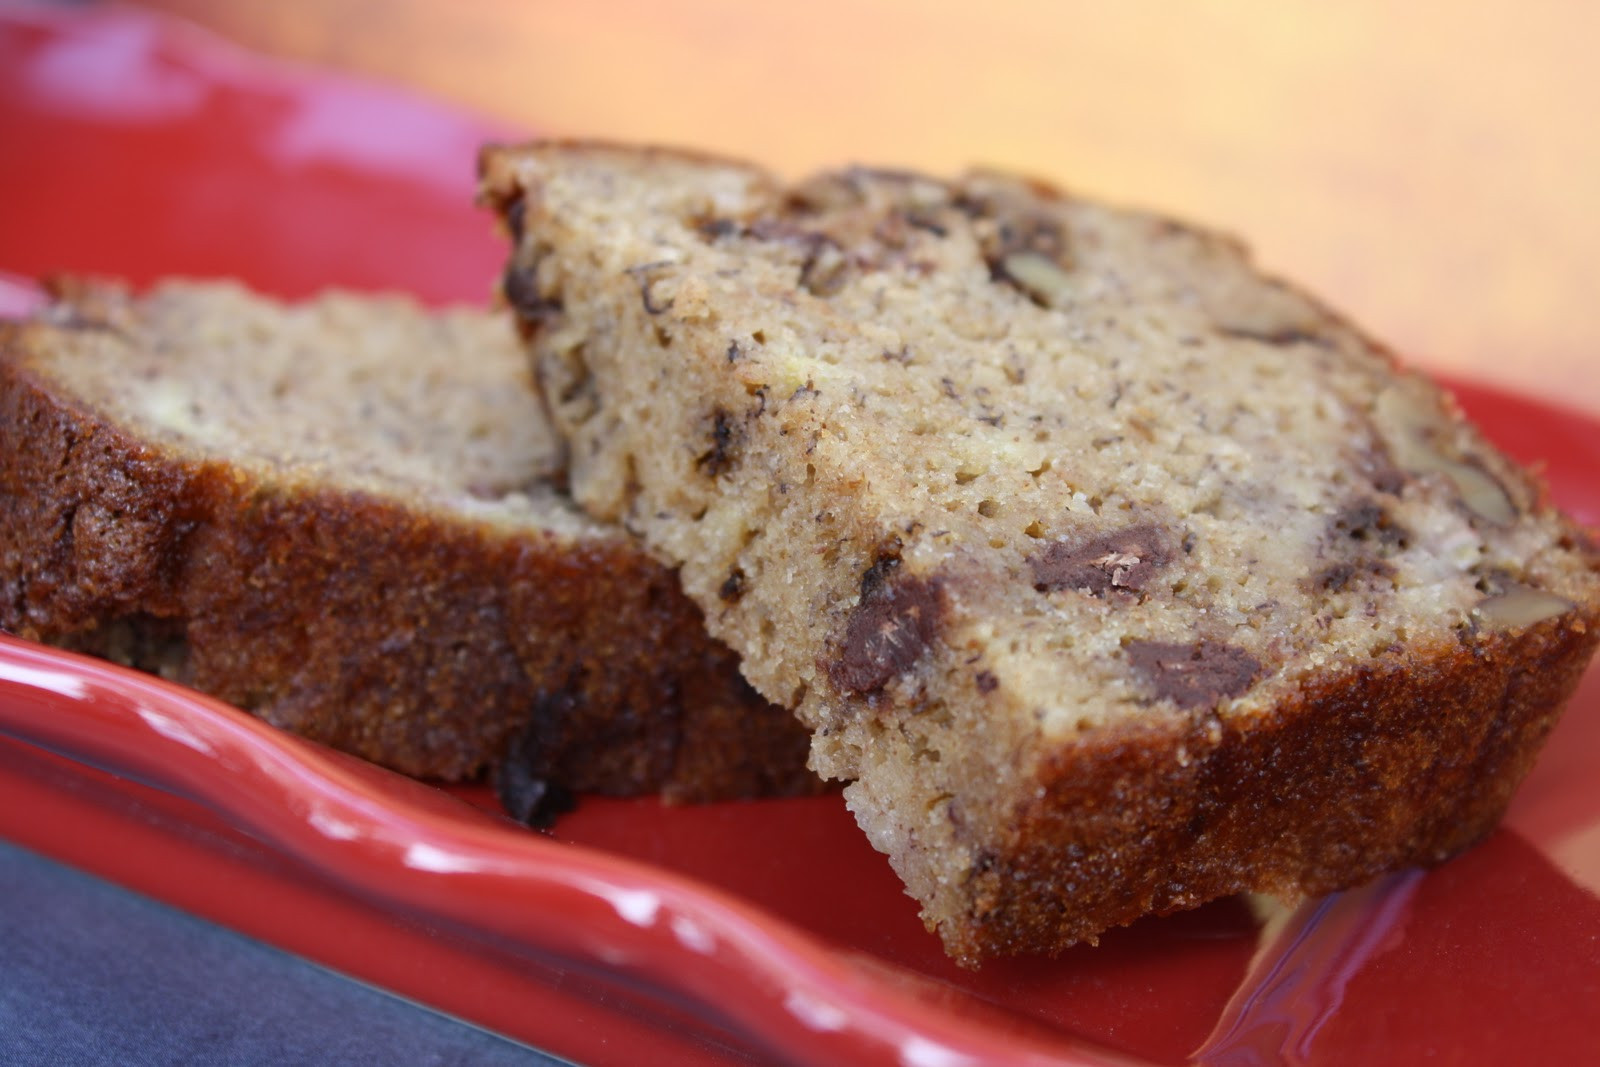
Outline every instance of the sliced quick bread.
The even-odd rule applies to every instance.
[[[463,780],[513,758],[505,779],[520,806],[553,805],[565,790],[705,799],[815,790],[800,727],[743,683],[730,652],[710,639],[672,573],[619,529],[585,518],[563,493],[561,459],[507,318],[473,310],[429,312],[402,298],[334,294],[291,306],[226,283],[168,283],[137,297],[116,284],[68,281],[34,320],[0,328],[0,627],[23,637],[111,657],[216,695],[280,727],[412,775]]]
[[[1347,887],[1399,866],[1441,862],[1491,830],[1573,689],[1600,636],[1600,558],[1587,534],[1553,509],[1538,483],[1486,443],[1443,392],[1306,295],[1257,271],[1238,242],[1202,229],[1065,195],[1042,183],[983,171],[947,181],[901,171],[852,169],[789,185],[750,165],[655,149],[550,142],[485,152],[482,189],[516,242],[502,288],[520,318],[569,460],[573,495],[596,519],[624,524],[669,561],[758,690],[795,710],[813,734],[812,765],[848,785],[848,803],[956,957],[1057,950],[1114,926],[1245,890],[1295,897]]]

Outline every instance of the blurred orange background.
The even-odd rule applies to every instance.
[[[1245,236],[1267,268],[1310,286],[1418,363],[1600,412],[1600,60],[1600,6],[1565,0],[1313,4],[1248,0],[1169,4],[1066,0],[818,0],[788,5],[721,1],[568,3],[503,0],[152,0],[252,47],[407,83],[538,132],[689,144],[747,156],[789,172],[848,161],[916,165],[947,172],[977,161],[1038,172],[1076,191],[1190,217]]]

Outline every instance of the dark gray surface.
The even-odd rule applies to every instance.
[[[563,1062],[344,978],[265,945],[0,841],[0,1064],[128,1065],[133,1064],[334,1064],[499,1065],[529,1067]]]

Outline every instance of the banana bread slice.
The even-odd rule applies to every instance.
[[[119,659],[206,691],[299,734],[412,775],[461,780],[510,758],[505,788],[524,809],[557,803],[562,790],[631,794],[659,791],[676,801],[815,791],[818,780],[805,769],[806,734],[787,712],[756,697],[665,568],[619,529],[586,519],[560,490],[561,460],[509,320],[469,309],[429,313],[403,298],[336,295],[288,306],[227,283],[167,283],[139,297],[114,284],[67,282],[35,320],[0,328],[0,626],[20,636]]]
[[[1586,533],[1552,509],[1538,484],[1484,441],[1442,392],[1305,295],[1256,271],[1236,241],[1170,220],[1075,199],[1037,182],[986,172],[951,180],[856,168],[787,186],[752,166],[659,150],[547,143],[484,152],[482,197],[502,213],[516,246],[502,288],[524,324],[557,430],[568,440],[573,495],[595,518],[623,523],[681,568],[683,583],[760,692],[795,709],[813,733],[812,766],[843,780],[851,808],[957,958],[1059,949],[1116,925],[1248,889],[1292,898],[1347,887],[1398,865],[1439,863],[1491,829],[1583,670],[1600,632],[1600,561]]]

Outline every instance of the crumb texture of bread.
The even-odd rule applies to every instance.
[[[518,778],[563,789],[696,800],[813,791],[804,730],[740,679],[733,654],[710,639],[672,573],[619,530],[586,518],[563,493],[561,454],[506,316],[465,309],[430,312],[401,297],[336,294],[288,305],[224,282],[169,282],[139,296],[114,283],[62,280],[54,303],[29,322],[0,324],[0,628],[26,638],[109,657],[206,691],[295,733],[413,775],[460,781],[494,767],[513,750]]]
[[[1117,925],[1248,889],[1292,897],[1350,886],[1399,865],[1438,863],[1491,829],[1592,654],[1600,621],[1600,564],[1589,536],[1551,508],[1540,485],[1484,441],[1444,393],[1304,293],[1259,272],[1236,240],[1163,217],[1091,203],[1030,180],[983,171],[950,180],[857,167],[787,185],[752,166],[656,149],[549,143],[485,151],[481,197],[501,212],[515,245],[501,285],[522,326],[557,429],[567,443],[572,494],[595,517],[624,524],[669,560],[758,690],[795,710],[812,732],[812,766],[849,784],[849,805],[957,958],[1057,950]]]

